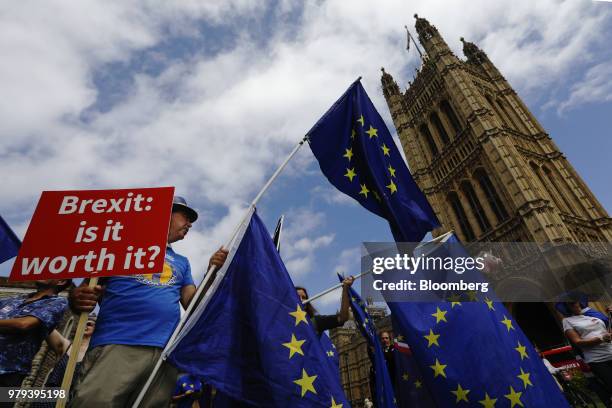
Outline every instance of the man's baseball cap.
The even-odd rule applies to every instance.
[[[198,218],[198,213],[192,208],[188,206],[186,201],[184,197],[178,196],[174,196],[173,201],[172,212],[179,211],[184,211],[188,216],[191,223],[195,222]]]

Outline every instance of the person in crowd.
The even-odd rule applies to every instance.
[[[69,357],[72,350],[72,342],[66,338],[55,329],[46,339],[49,346],[59,357],[54,367],[47,377],[44,387],[48,388],[53,387],[61,387],[62,382],[68,362]],[[95,328],[96,320],[96,316],[93,312],[88,318],[82,341],[77,358],[76,366],[72,382],[71,389],[73,388],[77,377],[80,372],[82,361],[89,346],[90,340]],[[35,402],[30,404],[30,408],[55,408],[55,401],[46,401],[44,402]]]
[[[380,332],[380,337],[384,355],[386,365],[388,370],[391,382],[395,387],[395,376],[396,372],[395,363],[395,349],[393,345],[393,342],[391,333],[387,331]]]
[[[566,336],[572,344],[579,348],[583,355],[584,361],[590,366],[592,371],[603,383],[606,387],[608,392],[612,392],[612,337],[607,326],[607,317],[601,313],[588,308],[586,302],[575,301],[562,303],[563,307],[557,304],[557,309],[566,316],[562,322],[564,331]]]
[[[125,407],[133,404],[157,362],[180,318],[180,306],[187,307],[196,292],[188,259],[174,251],[171,244],[184,238],[198,217],[197,211],[188,206],[185,198],[174,196],[164,265],[161,273],[108,278],[101,280],[101,285],[91,288],[84,284],[72,291],[70,298],[71,307],[76,312],[91,312],[99,301],[97,327],[90,341],[90,347],[82,363],[82,369],[76,384],[74,396],[69,403],[73,407],[99,408]],[[176,369],[169,364],[164,363],[141,404],[147,407],[168,407],[178,374]],[[228,251],[220,247],[210,258],[209,269],[215,266],[214,273],[222,266],[226,259]]]
[[[349,310],[350,304],[349,293],[349,289],[352,285],[354,281],[354,276],[345,277],[342,283],[342,292],[341,305],[339,313],[332,315],[319,315],[311,302],[305,304],[304,308],[314,327],[316,333],[320,336],[323,332],[343,325],[349,318]],[[295,288],[301,301],[304,302],[308,299],[308,292],[304,287],[296,286]]]
[[[178,378],[172,399],[172,401],[177,408],[200,408],[199,399],[201,397],[203,390],[203,383],[198,377],[190,374],[183,374]]]
[[[60,322],[68,305],[67,299],[57,295],[71,285],[71,280],[42,280],[36,282],[37,291],[27,295],[21,295],[12,297],[0,298],[0,387],[19,387],[30,371],[32,360],[39,349],[43,341],[55,328]]]

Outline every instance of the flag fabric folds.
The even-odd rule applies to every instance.
[[[383,120],[366,93],[358,79],[323,116],[308,133],[309,143],[323,173],[334,186],[357,201],[368,210],[388,220],[395,240],[402,242],[420,242],[427,232],[439,226],[438,221],[430,205],[412,177]]]
[[[254,212],[234,254],[228,256],[229,264],[216,290],[205,307],[196,310],[186,331],[174,345],[168,358],[169,362],[181,370],[202,377],[204,381],[231,398],[260,407],[320,407],[349,408],[337,375],[333,372],[327,356],[296,293],[294,286],[265,227]]]
[[[377,331],[370,316],[367,311],[365,303],[353,288],[349,288],[350,303],[356,325],[363,336],[367,340],[375,376],[374,389],[371,389],[374,406],[380,408],[395,407],[396,405],[392,381],[386,364],[384,355]],[[341,282],[344,278],[339,274],[338,275]]]
[[[395,392],[398,408],[411,408],[415,407],[424,408],[435,408],[436,406],[426,386],[425,386],[421,372],[408,345],[404,341],[405,337],[398,328],[397,324],[393,323],[393,329],[395,337],[394,342],[394,355],[395,381]]]
[[[335,346],[332,342],[330,338],[326,333],[322,333],[320,338],[320,342],[324,352],[327,357],[327,360],[331,367],[332,371],[334,371],[338,374],[338,379],[340,379],[339,373],[340,367],[339,361],[339,357]]]
[[[4,220],[0,215],[0,264],[14,257],[18,254],[21,242],[9,226]]]
[[[388,302],[396,326],[410,346],[430,393],[439,407],[455,407],[462,403],[468,406],[483,406],[487,408],[503,406],[518,407],[569,407],[555,382],[531,344],[506,308],[490,292],[486,294],[469,292],[460,297],[454,297],[446,302],[428,303]],[[469,256],[453,234],[445,243],[441,243],[429,252],[429,256],[450,257],[465,257]]]

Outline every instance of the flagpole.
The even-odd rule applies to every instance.
[[[340,283],[333,286],[309,298],[302,302],[303,304],[307,304],[333,291],[343,286],[341,281]],[[359,279],[368,274],[372,273],[372,269],[368,271],[364,272],[354,277],[355,280]]]
[[[137,408],[142,401],[145,395],[152,383],[163,362],[166,358],[166,352],[173,344],[179,333],[184,326],[197,302],[196,300],[203,296],[203,292],[212,276],[215,266],[211,266],[208,270],[203,281],[199,286],[196,292],[167,343],[159,358],[154,368],[134,403],[131,408]],[[225,247],[229,247],[234,240],[240,228],[248,218],[252,208],[256,207],[257,204],[263,195],[273,182],[280,174],[302,146],[308,140],[308,136],[304,136],[301,141],[297,144],[281,165],[277,169],[262,188],[247,209],[244,216],[234,229]]]
[[[420,49],[420,48],[414,39],[414,38],[410,33],[408,28],[406,24],[405,27],[408,37],[408,44],[409,46],[409,41],[412,40],[421,58],[422,60],[423,58],[423,54]],[[409,48],[408,46],[407,49]]]
[[[67,364],[60,388],[65,391],[65,397],[57,400],[55,407],[58,408],[64,408],[67,404],[71,386],[78,358],[78,356],[81,346],[89,314],[86,312],[80,312],[77,327],[74,336]],[[89,278],[88,288],[95,288],[98,282],[98,277]]]

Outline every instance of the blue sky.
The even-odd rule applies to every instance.
[[[406,53],[404,25],[414,26],[414,12],[436,25],[456,55],[462,58],[460,36],[478,44],[501,70],[608,211],[612,206],[612,193],[609,188],[611,140],[609,134],[612,100],[612,52],[607,42],[612,34],[612,3],[584,1],[387,1],[376,4],[364,1],[305,2],[286,0],[259,2],[230,0],[214,2],[105,2],[83,1],[69,6],[59,1],[40,3],[23,2],[0,6],[0,51],[4,59],[0,71],[0,174],[4,175],[0,197],[0,213],[22,238],[41,190],[140,187],[173,184],[203,215],[185,241],[175,247],[190,257],[195,276],[200,278],[210,252],[227,240],[247,204],[297,142],[357,76],[363,76],[363,84],[394,134],[394,130],[380,87],[380,66],[384,66],[404,89],[418,65],[416,52]],[[281,213],[287,220],[282,253],[295,282],[317,292],[335,283],[334,271],[359,272],[359,242],[391,240],[386,223],[333,190],[321,174],[308,147],[304,147],[259,204],[259,211],[271,230]],[[339,304],[337,292],[315,304],[321,311],[334,311]],[[0,266],[0,274],[7,275],[11,263]]]

